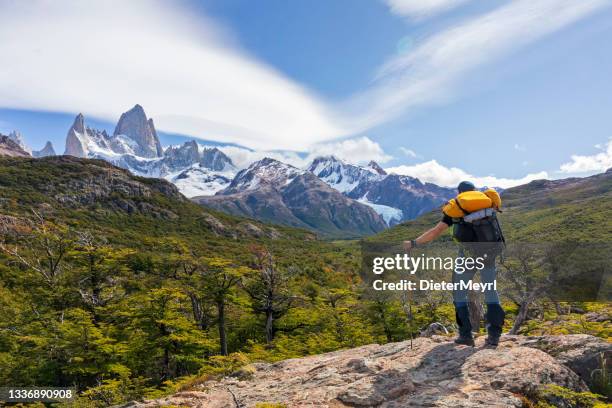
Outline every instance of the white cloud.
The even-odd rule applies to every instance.
[[[179,3],[159,0],[80,0],[34,1],[0,0],[0,54],[2,58],[0,81],[0,107],[78,113],[116,122],[120,114],[136,103],[142,104],[161,130],[264,149],[306,149],[310,144],[332,139],[345,133],[331,118],[325,105],[305,89],[272,68],[261,63],[234,44],[222,27],[205,17],[181,8]]]
[[[389,173],[404,175],[415,177],[424,182],[430,182],[442,186],[451,187],[455,187],[462,181],[466,180],[471,181],[480,187],[486,186],[495,187],[507,188],[527,183],[533,180],[548,178],[548,173],[544,171],[530,174],[518,179],[500,178],[493,176],[474,176],[459,168],[455,167],[447,167],[440,164],[434,159],[429,161],[410,166],[404,165],[384,169]]]
[[[425,40],[411,51],[397,56],[383,65],[371,86],[355,96],[341,108],[346,118],[345,125],[355,131],[360,131],[385,122],[411,109],[446,102],[452,97],[461,79],[475,69],[501,59],[514,51],[565,27],[611,4],[609,0],[515,0],[493,10],[441,31]]]
[[[292,165],[300,168],[304,168],[315,158],[321,156],[328,156],[332,155],[346,162],[354,164],[365,164],[372,160],[382,163],[389,161],[393,158],[386,154],[380,145],[367,137],[364,136],[330,143],[322,143],[314,145],[306,152],[301,154],[291,151],[253,150],[235,146],[216,146],[229,156],[238,168],[243,168],[247,167],[252,163],[266,157],[272,158]]]
[[[355,164],[365,164],[372,160],[381,163],[385,163],[393,158],[386,154],[380,145],[366,136],[360,137],[334,142],[315,145],[310,149],[307,160],[309,161],[318,156],[325,156],[332,155],[347,162]]]
[[[267,157],[298,167],[303,167],[306,163],[306,159],[294,152],[288,151],[251,150],[246,148],[235,146],[216,146],[231,158],[233,163],[240,169],[246,168],[247,167],[254,162]]]
[[[390,8],[393,13],[403,16],[415,19],[423,19],[452,9],[468,1],[466,0],[385,0],[385,2]]]
[[[595,147],[603,151],[593,155],[571,155],[571,161],[561,165],[560,170],[563,173],[588,173],[603,172],[612,167],[612,139],[610,139],[606,146],[596,145]]]
[[[410,149],[403,147],[399,147],[400,151],[402,151],[402,153],[408,157],[412,158],[416,158],[419,157],[416,153],[416,152],[411,149]]]
[[[517,143],[518,144],[514,144],[514,149],[518,151],[526,151],[526,147]]]

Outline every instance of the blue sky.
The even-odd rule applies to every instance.
[[[0,74],[0,133],[18,129],[34,149],[51,140],[58,151],[63,150],[64,137],[76,113],[83,112],[89,124],[110,130],[121,112],[140,102],[162,131],[162,143],[177,143],[183,139],[175,134],[246,146],[255,150],[295,150],[309,154],[334,152],[352,161],[364,161],[370,157],[399,172],[447,185],[466,175],[490,183],[500,179],[525,180],[543,175],[553,178],[594,173],[609,166],[612,94],[612,46],[612,8],[609,1],[555,1],[383,0],[284,1],[208,0],[196,2],[133,2],[128,6],[111,2],[91,2],[87,8],[70,1],[22,5],[10,0],[0,0],[0,44],[8,34],[14,47],[0,46],[7,69],[4,83]],[[92,37],[76,38],[67,25],[94,30]]]

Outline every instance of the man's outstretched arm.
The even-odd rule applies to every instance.
[[[438,224],[421,235],[415,240],[418,245],[422,245],[432,241],[439,237],[443,233],[448,229],[449,225],[442,221],[438,223]],[[411,241],[404,241],[404,249],[408,251],[413,247]]]

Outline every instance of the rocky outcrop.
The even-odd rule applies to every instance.
[[[129,172],[102,161],[89,161],[78,159],[68,156],[43,157],[34,162],[41,167],[52,165],[66,174],[61,177],[49,177],[40,184],[36,186],[36,190],[41,192],[64,208],[79,209],[85,208],[89,210],[101,208],[108,212],[119,212],[131,214],[145,214],[154,218],[168,218],[173,219],[177,217],[172,208],[162,204],[161,196],[171,200],[176,203],[184,203],[188,201],[173,184],[161,179],[145,179],[132,176]]]
[[[371,161],[368,163],[368,167],[380,175],[387,175],[386,171],[376,162],[375,161]]]
[[[31,155],[27,151],[22,148],[12,137],[5,135],[0,134],[0,156],[9,156],[24,157],[28,157]]]
[[[56,153],[51,142],[49,141],[48,140],[42,150],[34,151],[32,152],[32,156],[38,158],[43,157],[54,156],[57,154]]]
[[[137,104],[130,110],[122,114],[116,126],[113,136],[116,137],[120,135],[124,135],[135,142],[137,145],[133,152],[138,156],[149,158],[160,157],[164,154],[152,120],[147,118],[143,108]]]
[[[240,371],[250,375],[237,375],[206,382],[192,390],[154,401],[136,402],[126,405],[133,408],[176,406],[218,408],[234,407],[251,408],[262,402],[279,403],[288,408],[309,407],[327,408],[354,407],[465,407],[523,407],[525,400],[543,398],[540,390],[548,384],[555,384],[576,391],[586,391],[589,372],[579,370],[584,361],[605,352],[611,352],[612,345],[594,337],[585,335],[532,337],[504,336],[498,349],[484,347],[482,338],[478,339],[476,347],[457,346],[445,337],[419,338],[415,340],[412,349],[409,342],[373,345],[304,358],[287,360],[272,364],[257,363]],[[557,399],[552,405],[557,406],[561,401]]]

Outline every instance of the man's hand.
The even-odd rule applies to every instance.
[[[408,240],[403,242],[403,247],[406,252],[408,252],[413,248],[412,243],[412,241]]]

